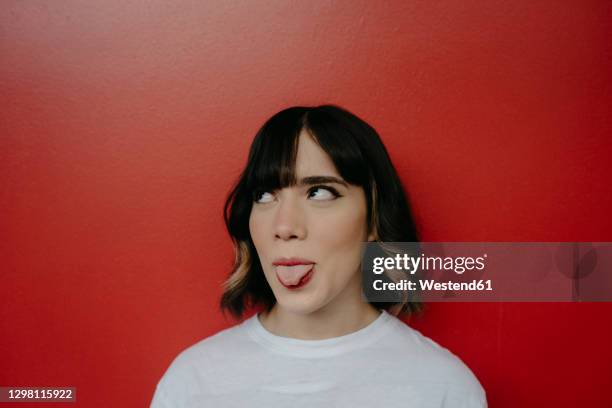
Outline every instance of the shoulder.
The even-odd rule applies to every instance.
[[[469,395],[472,399],[485,401],[485,391],[475,375],[465,363],[456,355],[430,338],[395,317],[393,334],[386,339],[386,346],[391,354],[399,357],[400,362],[411,366],[411,371],[421,381],[435,383],[445,383],[450,388]]]
[[[236,350],[242,350],[248,341],[243,324],[237,324],[199,341],[184,349],[174,358],[157,384],[155,399],[161,400],[166,399],[176,401],[194,394],[205,392],[203,388],[209,383],[208,379],[212,377],[228,363],[227,355],[234,354]]]
[[[214,357],[226,355],[228,350],[236,351],[236,347],[244,344],[247,340],[246,332],[243,324],[238,324],[222,330],[215,334],[201,340],[186,348],[178,354],[172,364],[179,366],[186,366],[196,364],[205,360],[209,364],[214,361]]]

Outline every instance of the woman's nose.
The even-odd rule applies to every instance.
[[[284,240],[297,239],[304,239],[306,235],[306,229],[304,223],[304,216],[303,211],[298,201],[295,197],[291,197],[287,195],[280,200],[277,210],[275,220],[275,238]]]

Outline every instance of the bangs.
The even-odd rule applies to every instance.
[[[256,136],[249,157],[245,177],[245,185],[250,195],[254,195],[258,192],[276,190],[297,184],[295,170],[299,138],[300,132],[304,129],[331,159],[341,177],[350,184],[363,187],[367,189],[370,185],[369,163],[362,154],[359,143],[351,129],[324,110],[299,107],[294,107],[281,112],[270,119],[260,130]]]
[[[257,137],[257,148],[253,150],[249,160],[246,178],[246,188],[252,193],[263,190],[274,190],[297,184],[295,170],[298,146],[299,136],[302,127],[298,122],[291,127],[271,125],[269,129],[264,128]]]

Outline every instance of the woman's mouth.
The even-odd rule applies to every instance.
[[[277,278],[282,285],[289,289],[296,289],[304,286],[310,281],[314,271],[314,262],[306,261],[284,260],[283,260],[272,263],[275,266]]]

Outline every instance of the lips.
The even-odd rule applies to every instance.
[[[278,260],[273,263],[275,267],[277,276],[279,280],[285,287],[292,288],[296,288],[304,285],[309,279],[312,274],[311,272],[314,267],[314,262],[308,260],[298,259],[281,259],[283,260]]]

